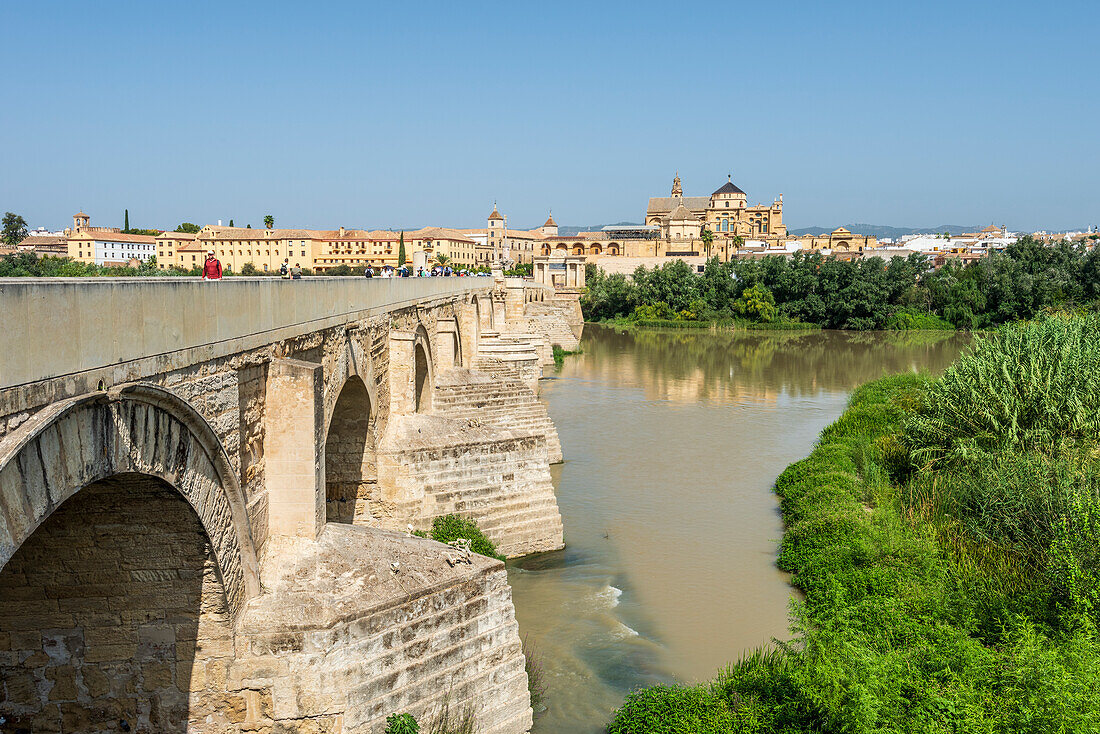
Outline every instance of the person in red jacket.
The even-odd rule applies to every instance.
[[[216,259],[214,251],[212,250],[208,252],[202,271],[202,276],[203,280],[216,280],[222,278],[222,270],[220,261]]]

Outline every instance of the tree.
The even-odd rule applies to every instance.
[[[14,247],[27,237],[28,231],[26,222],[23,217],[12,212],[6,212],[3,218],[2,229],[2,237],[4,244]]]
[[[124,209],[124,225],[123,232],[127,234],[130,230],[129,218],[128,213],[128,209]]]
[[[701,231],[701,239],[705,249],[705,253],[709,256],[711,246],[714,239],[714,233],[710,230],[704,227]]]
[[[265,215],[263,220],[265,225],[265,229],[274,229],[274,221],[275,221],[273,216],[269,214],[270,215]]]
[[[201,228],[196,224],[188,222],[182,222],[175,230],[175,232],[197,234]]]
[[[251,229],[251,225],[250,223],[246,225],[247,230],[248,229]]]
[[[441,253],[437,253],[434,258],[435,263],[440,266],[445,266],[449,261],[450,263],[451,258],[445,254]]]
[[[234,227],[234,220],[231,218],[229,221],[229,227]]]
[[[403,267],[406,262],[406,250],[405,248],[403,232],[401,232],[399,241],[398,262],[398,267]]]
[[[740,315],[758,320],[762,322],[769,322],[775,319],[777,312],[774,298],[770,290],[760,282],[742,291],[741,295],[733,305],[734,311]]]

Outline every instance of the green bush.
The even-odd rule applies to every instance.
[[[472,519],[465,518],[454,514],[434,518],[430,534],[419,531],[413,534],[423,537],[428,537],[439,542],[448,543],[460,538],[470,539],[471,543],[471,550],[479,554],[503,561],[505,558],[497,552],[495,544],[486,537]]]
[[[1100,437],[1100,318],[1053,316],[1031,322],[1007,324],[991,335],[977,338],[969,351],[947,369],[941,379],[930,384],[924,392],[922,404],[905,425],[915,461],[927,467],[941,461],[958,462],[999,451],[1055,450],[1066,441],[1095,444]]]
[[[385,734],[419,734],[420,728],[412,714],[404,713],[391,715],[387,717]]]
[[[932,314],[909,308],[902,308],[893,314],[887,319],[886,328],[893,330],[940,330],[955,331],[955,326],[949,322]]]
[[[607,728],[607,734],[723,734],[736,731],[734,716],[722,696],[709,686],[655,686],[630,694]]]

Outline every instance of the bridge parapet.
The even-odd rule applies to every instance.
[[[5,315],[8,342],[21,348],[5,350],[0,365],[0,389],[156,356],[178,362],[180,351],[204,349],[192,357],[205,360],[323,329],[414,304],[492,290],[494,283],[484,278],[390,278],[313,277],[296,280],[236,277],[212,283],[190,278],[24,278],[0,279],[0,308]],[[180,368],[185,364],[166,364],[160,368]],[[26,348],[32,345],[49,345],[44,349]]]

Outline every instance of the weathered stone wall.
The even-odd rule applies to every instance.
[[[230,691],[255,691],[272,702],[259,723],[278,726],[273,731],[343,732],[382,734],[388,714],[411,712],[424,728],[445,701],[453,711],[472,710],[479,733],[519,734],[530,730],[531,714],[523,656],[504,565],[475,554],[466,562],[448,563],[452,550],[439,543],[380,530],[330,523],[316,542],[281,549],[277,569],[265,574],[271,587],[264,599],[254,601],[240,624],[239,641],[244,654],[229,672]]]
[[[124,475],[93,484],[56,511],[0,572],[0,712],[2,732],[217,732],[245,718],[244,698],[226,693],[225,682],[234,652],[231,621],[218,568],[201,523],[190,506],[163,482],[135,475]]]
[[[526,305],[523,321],[527,330],[543,335],[551,346],[558,346],[567,351],[575,351],[579,345],[579,334],[575,332],[572,322],[573,316],[569,307],[555,303],[533,302]]]
[[[563,548],[563,529],[550,476],[545,434],[535,431],[511,431],[491,425],[479,425],[477,420],[452,420],[436,415],[412,415],[394,421],[379,445],[379,481],[377,498],[368,503],[370,524],[387,528],[428,530],[434,517],[452,514],[473,518],[503,554],[509,557]]]
[[[516,433],[529,433],[542,436],[546,441],[549,463],[560,463],[563,459],[559,436],[544,404],[520,380],[505,376],[496,376],[463,369],[457,369],[439,379],[436,388],[436,410],[441,414],[456,420],[477,421],[481,424],[495,426]]]

